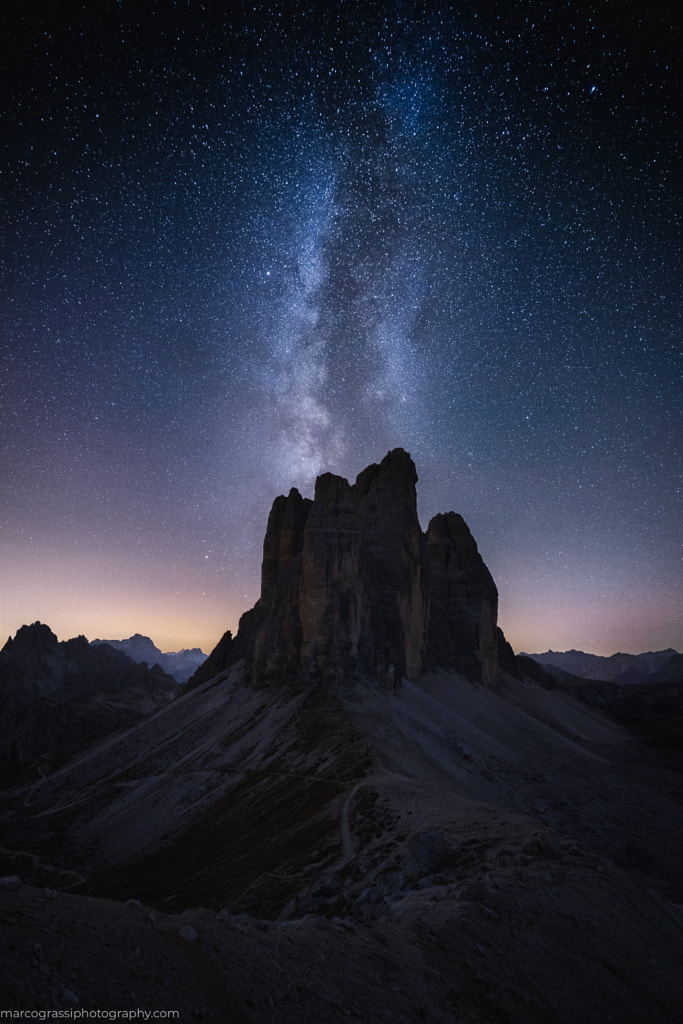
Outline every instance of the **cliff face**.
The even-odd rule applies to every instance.
[[[298,671],[302,639],[302,631],[299,610],[301,582],[302,551],[307,518],[312,505],[311,499],[304,499],[294,487],[287,497],[281,496],[275,500],[269,517],[265,539],[262,572],[261,597],[252,614],[253,624],[248,613],[241,623],[236,645],[238,652],[245,639],[252,639],[250,656],[254,674],[257,679],[294,675]]]
[[[453,668],[466,677],[487,683],[495,680],[499,667],[497,620],[498,592],[492,577],[463,518],[452,512],[435,516],[429,523],[426,538],[429,566],[430,592],[429,648],[431,660],[438,665]]]
[[[463,518],[452,512],[434,517],[424,535],[418,522],[416,496],[417,471],[409,455],[398,448],[360,474],[354,485],[328,472],[317,479],[314,500],[303,499],[296,489],[274,501],[264,543],[261,597],[256,606],[242,618],[229,662],[245,656],[253,680],[266,682],[295,676],[307,682],[338,681],[353,674],[368,676],[389,684],[402,678],[415,679],[430,667],[453,668],[474,681],[490,683],[499,672],[499,648],[505,642],[496,626],[498,592]]]
[[[423,572],[423,554],[416,505],[415,483],[418,478],[411,460],[401,449],[388,454],[381,466],[374,465],[362,472],[352,487],[344,479],[328,474],[319,478],[304,534],[299,611],[302,627],[301,667],[305,675],[317,678],[358,673],[390,681],[405,676],[413,679],[424,671],[427,629],[427,597]]]

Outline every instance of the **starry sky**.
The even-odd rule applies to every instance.
[[[45,5],[11,0],[0,17],[0,257],[0,638],[39,618],[64,638],[149,635],[164,651],[199,646],[208,651],[258,597],[263,535],[272,500],[293,486],[312,497],[316,474],[329,470],[350,478],[399,445],[417,462],[420,522],[450,508],[464,515],[500,590],[499,621],[516,651],[581,649],[600,654],[683,647],[681,539],[681,432],[680,91],[683,32],[664,3],[358,3],[238,3],[123,0]]]

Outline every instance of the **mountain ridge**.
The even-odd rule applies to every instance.
[[[661,681],[674,681],[682,678],[678,661],[682,656],[672,648],[659,651],[650,651],[635,655],[618,652],[610,656],[600,656],[573,649],[565,652],[548,651],[540,654],[520,654],[520,657],[529,657],[548,670],[558,669],[580,678],[614,682],[641,682],[651,678]],[[672,674],[669,680],[666,675],[668,665]]]
[[[116,640],[107,640],[95,639],[89,642],[94,646],[105,644],[122,651],[135,661],[139,663],[146,663],[150,668],[156,664],[160,665],[164,672],[174,677],[178,683],[184,684],[206,659],[207,655],[199,648],[183,649],[177,652],[162,652],[153,642],[150,637],[137,633],[126,639]]]
[[[36,622],[21,627],[0,651],[0,762],[11,764],[55,754],[65,755],[120,727],[131,724],[140,717],[158,709],[178,694],[178,684],[157,665],[150,668],[131,659],[125,653],[106,644],[91,646],[83,635],[60,642],[48,625]]]

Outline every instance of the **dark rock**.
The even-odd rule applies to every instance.
[[[404,870],[406,877],[416,879],[431,875],[448,863],[453,855],[452,850],[443,834],[434,830],[427,830],[413,837],[410,842],[409,851],[404,862]]]
[[[560,857],[562,853],[562,849],[558,840],[553,835],[542,835],[538,834],[531,837],[523,844],[523,851],[529,856],[546,859],[556,859]]]
[[[538,662],[526,655],[517,655],[516,661],[519,671],[527,678],[547,688],[553,688],[556,684],[556,678],[549,672]]]
[[[416,471],[410,455],[398,448],[359,474],[354,485],[328,472],[317,479],[314,500],[304,499],[295,488],[275,500],[269,517],[264,544],[260,600],[242,617],[235,642],[221,643],[191,681],[191,687],[245,657],[252,681],[265,683],[297,678],[310,683],[340,681],[358,674],[392,686],[403,678],[416,679],[429,667],[454,668],[474,681],[488,683],[497,677],[500,657],[511,671],[516,671],[514,657],[497,625],[497,590],[463,518],[453,513],[435,517],[423,536],[417,516]]]
[[[303,549],[305,524],[312,503],[310,499],[304,499],[296,488],[292,488],[287,497],[281,496],[275,499],[269,518],[264,542],[261,581],[261,599],[266,605],[271,602],[276,590],[280,573]]]
[[[299,668],[302,642],[300,603],[302,555],[305,525],[312,503],[309,499],[304,499],[294,487],[286,498],[281,496],[275,500],[269,517],[264,544],[261,597],[257,605],[259,624],[252,642],[251,661],[254,675],[259,679],[286,677],[296,674]]]
[[[314,501],[302,498],[296,489],[275,501],[269,519],[264,546],[261,597],[251,617],[240,622],[240,635],[244,625],[252,634],[251,650],[247,653],[253,677],[263,681],[298,675],[308,680],[339,679],[355,672],[386,680],[418,676],[424,667],[427,597],[422,575],[421,534],[416,510],[415,469],[410,457],[400,449],[388,454],[380,466],[371,466],[359,475],[354,485],[330,473],[317,478]]]
[[[462,517],[453,512],[436,516],[430,521],[426,536],[430,575],[430,611],[429,634],[430,656],[437,665],[455,669],[468,678],[488,683],[498,675],[498,638],[496,630],[498,592],[492,577],[478,551],[477,545]]]
[[[16,875],[6,876],[0,877],[0,889],[7,891],[13,891],[18,889],[22,886],[22,881],[20,877]]]
[[[320,879],[313,887],[311,891],[312,896],[318,898],[328,898],[336,896],[341,892],[343,887],[340,877],[334,873],[334,875],[326,876]]]
[[[302,668],[305,674],[318,678],[330,674],[330,666],[338,678],[354,672],[389,681],[403,677],[416,678],[424,670],[427,612],[427,598],[422,569],[421,533],[417,516],[415,485],[417,477],[411,458],[400,449],[388,454],[380,466],[371,466],[358,476],[355,486],[328,473],[317,480],[315,498],[309,514],[304,542],[300,610],[302,629]]]
[[[447,884],[448,880],[447,876],[444,874],[433,874],[421,878],[417,881],[416,886],[419,889],[426,889]]]
[[[467,887],[464,893],[465,897],[479,903],[489,903],[491,899],[491,892],[482,880],[478,880]]]
[[[63,987],[60,993],[60,1002],[63,1007],[78,1007],[80,1002],[79,998],[72,990],[67,987]]]
[[[186,683],[186,689],[193,689],[224,671],[231,662],[231,656],[233,649],[233,639],[232,632],[227,630],[209,656],[196,670]]]
[[[673,653],[666,660],[649,678],[655,682],[670,682],[683,683],[683,654]]]
[[[388,872],[375,885],[363,890],[354,904],[354,914],[367,905],[375,906],[384,904],[390,897],[394,896],[404,888],[406,880],[404,874],[400,872]]]
[[[649,873],[653,868],[655,863],[654,858],[650,851],[635,843],[630,842],[622,845],[616,852],[615,858],[616,862],[626,869],[638,871],[644,873]]]
[[[512,647],[506,639],[501,628],[496,626],[496,631],[498,654],[498,662],[500,670],[520,679],[524,678],[522,668],[518,663]]]

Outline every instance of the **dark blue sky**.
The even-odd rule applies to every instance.
[[[1,632],[40,617],[63,637],[148,633],[164,649],[213,644],[257,598],[262,540],[271,500],[294,484],[311,496],[315,475],[328,469],[350,477],[397,445],[411,452],[418,468],[420,520],[450,509],[463,513],[499,586],[501,625],[517,650],[578,647],[600,653],[683,645],[680,535],[681,420],[680,95],[682,33],[664,4],[247,4],[123,2],[11,6],[2,21],[0,200],[2,204],[1,360],[2,532]]]

